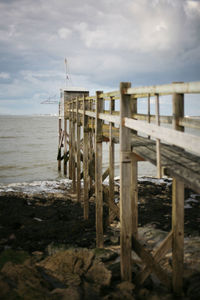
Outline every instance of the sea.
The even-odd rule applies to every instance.
[[[63,172],[58,172],[57,167],[58,135],[58,117],[54,116],[7,116],[1,115],[0,118],[0,192],[4,190],[11,190],[28,189],[32,190],[34,189],[38,191],[48,189],[50,190],[56,188],[61,183],[69,184],[69,180],[63,175]],[[140,162],[138,170],[139,176],[156,176],[156,168],[148,162]],[[108,165],[109,156],[108,148],[108,144],[104,143],[103,154],[103,169],[105,170]],[[115,176],[119,176],[119,145],[115,145]]]

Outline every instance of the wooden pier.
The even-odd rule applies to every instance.
[[[113,215],[120,216],[121,278],[127,281],[133,281],[137,284],[142,284],[152,271],[164,285],[172,289],[176,295],[181,295],[183,283],[184,239],[184,188],[188,187],[200,194],[200,136],[186,133],[184,129],[188,127],[200,130],[200,119],[184,116],[184,94],[200,93],[200,82],[180,83],[175,83],[164,85],[132,88],[130,83],[122,82],[118,91],[106,93],[98,90],[94,96],[90,96],[87,91],[79,89],[74,90],[66,89],[62,90],[62,114],[60,108],[59,126],[58,169],[61,170],[61,159],[63,158],[63,172],[73,181],[73,189],[77,196],[77,202],[81,197],[81,178],[83,178],[83,212],[85,220],[89,218],[89,200],[94,190],[96,205],[96,247],[104,247],[103,228],[103,190],[102,183],[106,176],[109,176],[109,196],[108,203],[110,216],[109,220],[111,223]],[[157,175],[160,179],[163,175],[173,178],[172,199],[172,227],[170,232],[153,254],[143,247],[138,237],[138,198],[137,185],[138,161],[148,161],[157,166]],[[115,143],[120,143],[120,208],[114,203],[114,177]],[[160,98],[163,94],[171,96],[172,102],[172,116],[160,116]],[[170,277],[158,263],[171,248],[172,250],[172,267],[173,271]],[[143,262],[145,267],[132,279],[132,251],[136,252]],[[101,145],[105,142],[109,142],[109,167],[103,174],[102,167],[103,154]],[[137,113],[137,105],[141,99],[146,99],[147,115]],[[150,100],[155,98],[155,116],[150,113]],[[109,104],[109,109],[105,110],[106,100]],[[169,124],[168,128],[162,124]]]

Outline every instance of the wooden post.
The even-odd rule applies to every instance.
[[[173,273],[172,280],[173,290],[175,294],[180,295],[182,294],[183,280],[183,271],[184,249],[184,184],[180,181],[174,178],[173,177],[173,181],[172,204],[172,228],[173,232],[172,243],[172,261]]]
[[[63,169],[64,175],[67,175],[67,162],[66,158],[67,152],[67,120],[65,116],[64,119],[64,154],[63,165]]]
[[[147,111],[148,115],[148,123],[150,123],[150,94],[148,94],[148,107]],[[150,139],[150,136],[148,136],[148,139]]]
[[[114,202],[114,153],[115,147],[114,149],[113,135],[113,131],[112,127],[114,126],[114,123],[110,122],[109,127],[109,202],[112,203]],[[112,96],[110,99],[110,115],[115,109],[115,101]],[[111,222],[111,211],[109,207],[109,225]]]
[[[96,95],[96,109],[95,130],[96,128],[95,135],[95,185],[96,207],[96,246],[99,248],[103,247],[104,242],[103,239],[103,198],[102,177],[102,120],[98,119],[98,115],[103,111],[103,100],[99,96],[102,92],[97,90]]]
[[[173,178],[172,204],[172,229],[173,233],[172,242],[172,261],[173,273],[172,280],[173,290],[179,297],[182,293],[183,283],[183,273],[184,251],[184,184],[177,179]],[[184,127],[178,125],[179,117],[184,117],[184,94],[173,94],[173,129],[180,131],[184,131]]]
[[[131,200],[132,210],[131,208],[132,214],[132,233],[135,238],[139,237],[138,236],[138,179],[137,181],[138,173],[138,161],[137,156],[133,153],[132,153],[131,172]],[[135,98],[131,100],[131,114],[137,114],[137,98]],[[137,131],[133,130],[131,131],[133,134],[137,134]]]
[[[137,157],[133,152],[132,155],[132,159],[131,168],[132,168],[131,175],[131,196],[132,202],[131,200],[132,207],[131,212],[132,210],[132,233],[135,238],[139,237],[138,236],[138,178],[137,180],[138,174],[138,161]]]
[[[80,125],[81,127],[80,120],[80,116],[78,111],[79,109],[79,100],[77,96],[76,101],[76,124],[77,146],[77,177],[77,201],[80,202],[81,188],[81,167],[80,150]]]
[[[84,94],[83,107],[83,156],[84,154],[83,160],[84,188],[84,218],[85,220],[88,219],[89,215],[89,172],[88,157],[88,153],[89,135],[88,120],[88,116],[86,116],[85,112],[88,108],[88,102]]]
[[[72,111],[71,113],[72,105],[70,101],[69,106],[69,179],[72,179]]]
[[[179,118],[183,118],[184,116],[184,94],[178,94],[174,93],[173,96],[172,100],[173,110],[173,117],[172,124],[174,129],[180,131],[184,132],[184,127],[178,125],[179,121]]]
[[[131,189],[131,177],[132,169],[131,164],[132,160],[131,149],[130,129],[124,127],[124,117],[131,117],[131,102],[130,95],[125,95],[126,89],[131,87],[131,83],[120,83],[120,217],[121,229],[120,233],[121,255],[121,274],[122,280],[127,281],[132,281],[131,255],[132,245],[132,212]]]
[[[157,166],[157,177],[160,178],[162,177],[161,172],[161,161],[160,144],[160,139],[156,139],[156,150]],[[159,126],[160,126],[160,113],[159,100],[159,96],[160,95],[156,94],[156,125]]]
[[[59,125],[58,123],[59,131],[59,138],[58,147],[58,151],[61,151],[61,144],[62,130],[61,126],[62,124],[61,116],[59,116]],[[61,160],[62,159],[58,158],[58,171],[61,171]],[[59,105],[59,113],[60,111],[60,103]]]
[[[75,107],[75,102],[73,99],[72,104],[72,142],[71,140],[72,144],[72,154],[71,152],[72,160],[72,172],[73,188],[73,192],[75,192],[76,188],[76,178],[75,161],[75,138],[76,140],[75,132],[75,115],[74,111]]]

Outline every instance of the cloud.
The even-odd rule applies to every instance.
[[[84,1],[78,0],[51,0],[47,1],[41,0],[14,0],[12,1],[0,1],[1,18],[0,23],[0,74],[9,74],[9,77],[5,78],[1,75],[0,91],[0,98],[5,99],[4,95],[11,100],[29,97],[30,105],[35,101],[34,95],[55,93],[59,91],[59,87],[65,85],[65,72],[64,57],[68,60],[67,68],[74,85],[83,86],[89,89],[113,90],[118,88],[120,81],[131,81],[135,85],[144,85],[164,83],[175,81],[189,81],[198,80],[200,76],[200,1],[188,0],[104,0],[96,1],[88,0]],[[5,85],[4,79],[10,80]],[[6,93],[16,89],[16,94],[12,92]]]
[[[70,30],[67,28],[63,28],[65,27],[61,28],[58,30],[58,35],[60,38],[65,40],[66,39],[71,35],[71,30]]]
[[[0,79],[9,79],[10,78],[10,74],[5,72],[0,72]]]

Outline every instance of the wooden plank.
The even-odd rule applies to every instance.
[[[103,233],[103,198],[102,177],[102,122],[99,118],[99,113],[103,111],[103,102],[101,98],[99,98],[99,95],[103,93],[97,90],[96,95],[96,110],[95,129],[96,127],[95,136],[95,185],[96,207],[96,246],[100,248],[102,248],[104,244]]]
[[[83,116],[83,165],[84,183],[84,218],[85,220],[88,219],[89,215],[89,171],[88,158],[88,154],[89,148],[88,150],[89,138],[88,117],[85,114],[85,110],[87,109],[88,105],[87,99],[86,101],[84,95],[83,108],[84,113]]]
[[[151,136],[152,137],[157,138],[164,141],[169,143],[186,149],[187,150],[197,153],[200,155],[200,137],[189,134],[182,132],[175,131],[171,129],[166,128],[151,124],[146,124],[145,122],[141,121],[137,121],[130,118],[125,117],[123,123],[127,128],[131,128],[132,129],[137,130]]]
[[[183,126],[191,128],[198,129],[200,130],[200,120],[198,119],[192,118],[194,117],[183,117],[181,118],[180,116],[178,124],[179,126]]]
[[[99,116],[100,119],[105,121],[115,123],[116,125],[120,125],[120,117],[115,115],[110,115],[102,113],[100,113]]]
[[[102,176],[102,182],[109,176],[110,172],[109,168],[107,168],[104,172]]]
[[[143,261],[155,274],[161,282],[169,288],[171,288],[171,281],[168,275],[161,267],[156,261],[152,254],[146,250],[145,250],[143,246],[141,246],[137,239],[133,236],[132,239],[132,245],[133,249],[136,253]]]
[[[172,247],[172,263],[173,273],[172,280],[173,290],[176,294],[180,296],[182,294],[183,282],[183,270],[184,248],[184,186],[183,182],[180,181],[174,178],[173,180],[172,201],[172,228],[173,232]]]
[[[143,97],[147,97],[149,93],[152,97],[153,96],[156,94],[165,95],[169,94],[168,95],[175,93],[190,93],[188,94],[195,93],[200,93],[200,81],[196,81],[198,82],[178,83],[168,84],[160,85],[137,87],[127,89],[126,93],[129,95],[133,94],[134,95],[138,98]]]
[[[158,248],[152,253],[154,260],[155,258],[156,263],[160,263],[159,262],[167,253],[170,249],[172,245],[172,236],[173,232],[171,231],[167,236],[160,244]],[[134,279],[134,283],[137,285],[142,285],[147,278],[151,273],[152,272],[152,268],[148,265],[145,265],[142,270],[138,273]]]
[[[112,203],[114,202],[114,159],[115,149],[113,139],[112,140],[113,134],[113,129],[114,123],[110,122],[109,127],[109,202]],[[110,101],[110,114],[112,114],[115,109],[115,102],[113,98],[111,96]],[[111,214],[111,210],[109,210],[109,224],[111,223],[112,219]],[[110,205],[112,205],[111,203]]]
[[[123,83],[123,81],[120,85],[120,221],[121,227],[120,234],[121,256],[121,264],[120,262],[121,270],[121,276],[122,280],[128,281],[132,281],[131,258],[131,253],[132,249],[131,245],[132,229],[132,216],[131,181],[131,175],[132,171],[131,164],[132,160],[131,155],[131,141],[130,136],[131,132],[128,128],[124,127],[124,122],[123,124],[124,117],[131,117],[131,109],[130,96],[125,94],[126,90],[131,87],[131,83]]]
[[[77,169],[76,167],[77,175],[77,202],[80,202],[81,188],[81,162],[80,145],[80,116],[78,112],[79,106],[80,104],[77,96],[76,101],[76,120],[77,118],[76,126],[77,144],[77,152],[76,150],[77,156]]]

